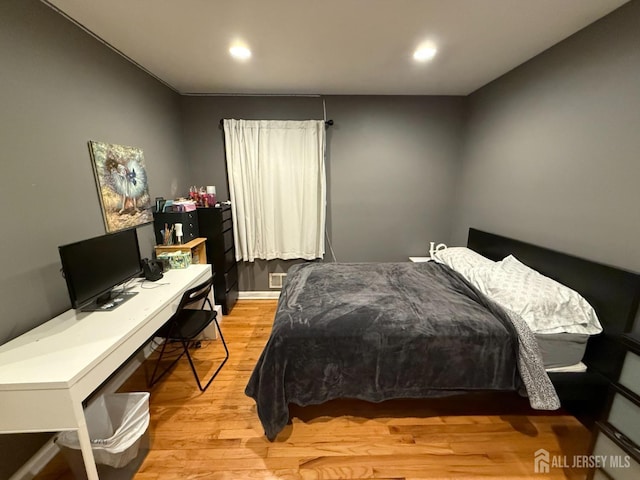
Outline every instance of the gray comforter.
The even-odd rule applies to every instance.
[[[288,404],[311,405],[338,398],[355,398],[375,402],[396,398],[424,398],[477,390],[517,390],[522,385],[518,367],[533,365],[524,375],[530,388],[532,368],[536,379],[539,366],[523,357],[537,356],[530,345],[520,353],[519,332],[523,326],[516,328],[506,312],[485,297],[456,272],[439,263],[407,263],[341,264],[308,263],[291,267],[281,294],[271,335],[246,387],[246,394],[256,401],[258,413],[268,439],[273,440],[289,420]]]

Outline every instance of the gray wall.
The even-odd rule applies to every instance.
[[[425,255],[430,241],[448,241],[453,182],[459,167],[459,148],[464,116],[464,99],[457,97],[325,96],[327,116],[335,122],[327,131],[327,230],[338,261],[405,261],[409,255]],[[215,184],[220,198],[227,199],[223,136],[219,124],[220,118],[271,119],[322,119],[322,99],[317,97],[184,97],[182,101],[186,146],[194,184]],[[268,290],[267,271],[285,271],[290,262],[259,262],[240,266],[241,290]],[[332,260],[327,246],[326,260]]]
[[[331,219],[332,240],[338,261],[371,262],[406,261],[409,255],[422,256],[427,254],[429,241],[448,241],[450,234],[450,220],[454,183],[459,167],[461,129],[463,125],[464,99],[460,97],[356,97],[327,97],[327,113],[337,124],[330,128],[329,157],[329,180],[330,202],[328,209]]]
[[[455,218],[454,241],[464,243],[468,227],[473,226],[624,268],[640,272],[640,159],[640,2],[635,0],[471,95],[462,170],[459,179],[457,212]]]
[[[0,52],[2,104],[0,111],[0,144],[2,148],[0,187],[3,232],[0,236],[0,301],[3,319],[0,323],[0,344],[70,308],[70,304],[64,281],[59,272],[58,245],[105,233],[87,143],[92,140],[135,146],[144,149],[151,196],[173,196],[177,186],[185,184],[187,176],[180,161],[184,157],[177,95],[102,45],[36,0],[3,0],[0,4]],[[43,435],[0,435],[0,478],[7,478],[43,441]],[[138,229],[143,254],[149,255],[154,242],[150,225]]]

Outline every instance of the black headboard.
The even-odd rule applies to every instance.
[[[471,228],[467,244],[469,248],[493,260],[500,260],[511,254],[530,267],[578,292],[593,306],[604,329],[604,334],[590,338],[583,362],[591,369],[595,369],[613,380],[618,374],[622,360],[615,338],[622,333],[631,331],[640,303],[640,274],[597,263],[542,247]]]

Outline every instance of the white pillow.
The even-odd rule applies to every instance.
[[[436,261],[444,264],[463,275],[468,280],[473,282],[473,272],[477,269],[483,267],[491,266],[496,263],[489,259],[466,247],[450,247],[436,252],[433,256]]]
[[[520,262],[511,255],[501,261],[475,272],[478,288],[486,295],[504,307],[520,315],[535,333],[581,333],[590,335],[600,333],[602,328],[592,307],[583,297],[573,290],[543,275]]]

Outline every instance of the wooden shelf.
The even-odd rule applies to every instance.
[[[156,257],[159,253],[168,252],[183,251],[190,250],[192,257],[192,263],[206,264],[207,262],[205,241],[208,239],[204,238],[197,238],[186,243],[175,245],[156,245],[155,248]]]

